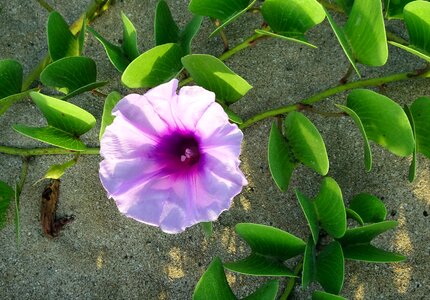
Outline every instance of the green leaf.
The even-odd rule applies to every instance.
[[[345,106],[336,104],[337,107],[341,109],[345,112],[353,119],[360,131],[363,137],[364,143],[363,145],[364,159],[365,168],[367,172],[370,172],[372,167],[372,155],[368,137],[364,126],[359,116],[351,109]]]
[[[311,282],[315,281],[316,277],[316,251],[314,242],[312,236],[309,236],[307,244],[305,250],[303,259],[302,280],[302,286],[305,290]]]
[[[295,157],[305,165],[313,169],[318,173],[323,176],[327,174],[329,169],[329,162],[324,142],[318,130],[309,119],[299,112],[290,112],[285,120],[285,133]]]
[[[142,54],[130,63],[124,72],[121,79],[124,85],[130,88],[147,88],[156,86],[162,83],[166,82],[175,77],[175,76],[182,68],[181,62],[182,52],[178,44],[170,43],[161,45],[155,47]]]
[[[406,258],[405,256],[395,253],[386,251],[375,247],[369,244],[359,244],[353,245],[343,247],[344,254],[346,259],[356,260],[360,261],[381,263],[398,262],[405,260]]]
[[[336,23],[329,13],[327,9],[325,9],[327,18],[331,27],[343,50],[347,58],[356,72],[359,77],[361,77],[360,73],[356,64],[356,60],[353,53],[354,52],[343,29],[343,28],[336,24]]]
[[[21,92],[23,75],[23,71],[22,67],[20,63],[15,60],[8,59],[4,60],[0,60],[0,99],[5,98],[11,95],[17,94]]]
[[[53,179],[57,179],[61,178],[64,174],[66,170],[72,167],[76,164],[77,160],[76,156],[75,158],[62,164],[57,164],[50,166],[50,167],[46,173],[45,172],[44,178]]]
[[[304,213],[306,219],[310,228],[313,239],[315,244],[318,242],[319,234],[319,226],[318,215],[314,202],[309,199],[303,194],[298,190],[296,189],[295,193],[301,207]]]
[[[219,32],[220,30],[232,22],[241,15],[245,13],[249,9],[253,6],[256,0],[238,0],[234,1],[216,0],[191,0],[189,5],[189,9],[193,14],[203,16],[208,16],[220,20],[222,24],[213,32],[209,35],[212,36]]]
[[[362,244],[370,243],[375,237],[384,232],[397,226],[398,223],[395,221],[382,221],[384,222],[375,223],[363,226],[350,229],[347,229],[344,236],[338,240],[343,246],[347,246],[351,245]]]
[[[79,41],[72,33],[69,29],[68,25],[64,19],[58,12],[54,11],[49,14],[47,26],[48,44],[49,53],[53,61],[57,60],[64,57],[71,56],[80,56],[80,48]]]
[[[212,236],[213,232],[213,222],[202,222],[200,223],[203,230],[206,238],[210,238]]]
[[[95,126],[96,120],[90,113],[75,105],[52,97],[41,94],[42,93],[31,92],[30,95],[47,120],[48,125],[78,137],[89,131],[89,130]]]
[[[412,129],[406,114],[400,106],[389,98],[369,90],[359,89],[353,91],[348,95],[347,106],[357,114],[361,121],[365,130],[367,137],[398,156],[408,156],[413,152],[415,144]]]
[[[347,299],[341,296],[337,295],[335,295],[321,291],[315,291],[312,295],[312,300],[347,300]]]
[[[21,100],[26,98],[29,94],[30,92],[36,90],[34,89],[32,90],[27,90],[27,91],[16,94],[11,95],[4,98],[0,99],[0,116],[7,111],[7,109],[15,103]]]
[[[15,191],[14,195],[15,205],[15,214],[14,218],[15,230],[16,242],[18,246],[20,243],[20,233],[21,229],[20,214],[20,199],[21,189],[18,184],[18,182],[16,182],[15,185]]]
[[[364,222],[358,213],[353,210],[349,208],[346,208],[347,218],[353,219],[357,221],[361,226],[364,225]]]
[[[179,36],[180,30],[176,23],[173,19],[171,12],[165,0],[161,0],[157,3],[154,22],[154,28],[155,42],[157,46],[168,43],[177,43],[179,40]]]
[[[296,276],[283,264],[283,261],[303,253],[306,244],[300,239],[286,232],[276,228],[264,225],[248,223],[241,223],[236,225],[236,231],[248,244],[252,250],[251,255],[240,261],[225,264],[225,268],[237,272],[251,275],[268,276],[285,276],[292,277]]]
[[[305,242],[299,238],[289,233],[274,227],[259,224],[247,223],[238,223],[235,228],[238,235],[245,240],[254,252],[264,255],[275,257],[281,260],[286,260],[303,253],[305,246]]]
[[[18,124],[13,126],[15,130],[24,135],[43,142],[70,150],[81,151],[86,149],[85,144],[79,140],[79,136],[87,132],[95,125],[96,121],[92,115],[86,111],[70,103],[35,92],[31,92],[30,95],[48,122],[48,127],[36,128]]]
[[[0,229],[2,229],[5,225],[6,221],[7,211],[9,207],[11,201],[14,197],[15,192],[14,191],[11,187],[4,182],[0,180]]]
[[[388,56],[388,48],[386,40],[386,35],[382,9],[381,1],[369,0],[364,0],[360,1],[354,1],[348,20],[343,29],[339,27],[330,16],[326,10],[326,13],[329,21],[347,57],[353,66],[359,76],[360,75],[354,62],[357,61],[365,65],[374,66],[380,66],[386,63]]]
[[[115,91],[112,91],[106,98],[104,105],[101,123],[99,135],[99,140],[101,140],[107,126],[109,126],[113,121],[115,117],[112,115],[112,111],[118,102],[122,99],[122,95]]]
[[[30,127],[25,125],[17,124],[13,126],[13,130],[14,129],[21,134],[28,137],[59,147],[69,150],[78,151],[82,151],[86,149],[85,145],[79,138],[74,136],[71,134],[50,126],[39,128]]]
[[[423,154],[430,159],[430,98],[426,97],[420,97],[413,102],[410,108],[416,135],[416,147],[417,151]]]
[[[386,40],[385,26],[382,11],[382,6],[381,1],[369,0],[363,0],[354,2],[352,9],[347,22],[344,28],[345,33],[348,38],[356,58],[360,63],[371,66],[381,66],[386,63],[388,56],[388,48]]]
[[[316,264],[317,271],[316,274],[317,281],[319,282],[326,292],[337,294],[341,291],[343,285],[344,279],[344,268],[345,270],[344,261],[344,257],[341,245],[337,241],[333,241],[322,250],[317,257]]]
[[[293,161],[288,144],[285,138],[277,126],[275,121],[273,122],[269,137],[268,154],[269,169],[274,180],[279,189],[284,192],[288,189],[289,182],[292,174],[296,165]]]
[[[319,193],[316,198],[314,202],[320,224],[320,226],[324,229],[332,236],[336,238],[342,237],[346,230],[346,213],[341,190],[337,183],[333,178],[329,177],[324,177]]]
[[[385,8],[386,13],[385,14],[386,18],[391,19],[403,19],[403,10],[406,4],[416,0],[384,0]]]
[[[138,57],[140,53],[139,52],[137,44],[137,35],[136,30],[133,24],[127,16],[122,12],[121,13],[121,17],[123,25],[123,39],[122,43],[121,48],[123,52],[130,61],[131,61]]]
[[[243,122],[242,118],[227,106],[222,103],[220,103],[222,106],[230,121],[237,124],[242,124]]]
[[[316,46],[303,40],[298,40],[300,39],[293,38],[286,36],[274,33],[270,31],[258,29],[256,29],[255,32],[259,34],[281,39],[289,41],[295,42],[308,46],[312,48],[317,48]]]
[[[263,17],[273,31],[275,33],[281,36],[289,37],[297,40],[306,42],[305,33],[310,29],[324,20],[325,16],[325,12],[322,6],[316,0],[292,0],[288,1],[280,0],[266,0],[263,4],[261,10]]]
[[[241,77],[228,68],[221,60],[210,55],[202,54],[191,54],[193,55],[188,55],[182,58],[182,63],[197,84],[215,93],[217,98],[218,99],[230,104],[235,102],[245,95],[252,87]]]
[[[286,267],[283,262],[272,257],[267,257],[257,253],[253,253],[245,258],[241,260],[235,262],[225,263],[224,266],[227,269],[231,271],[243,274],[257,276],[275,276],[296,277],[293,272]]]
[[[91,90],[97,87],[100,87],[108,82],[96,82],[97,71],[95,62],[91,58],[79,56],[69,57],[62,58],[48,65],[40,75],[40,80],[44,85],[53,87],[67,95],[62,99],[67,99],[80,93]]]
[[[194,300],[204,300],[208,299],[219,300],[233,300],[237,299],[229,286],[225,275],[221,261],[217,256],[209,266],[198,282],[195,288],[192,298]]]
[[[179,43],[181,46],[183,50],[184,54],[190,54],[191,50],[191,43],[193,39],[197,33],[200,29],[203,18],[204,17],[198,16],[193,16],[193,17],[185,27],[180,33],[179,38]]]
[[[243,300],[275,300],[276,298],[279,287],[279,281],[277,280],[270,280],[256,291],[250,295],[242,299]]]
[[[154,27],[155,39],[156,45],[160,45],[168,43],[179,43],[182,49],[184,54],[190,54],[191,42],[197,32],[199,31],[203,17],[199,16],[194,16],[191,20],[185,27],[183,30],[180,30],[176,23],[173,19],[171,12],[167,4],[164,0],[160,0],[157,5],[155,18],[154,23]]]
[[[362,220],[366,223],[371,223],[384,221],[386,217],[387,212],[384,203],[378,198],[370,194],[366,193],[361,193],[353,197],[350,203],[350,208],[357,213],[358,213]]]
[[[347,15],[349,15],[351,11],[354,1],[355,0],[334,0],[334,2],[338,4],[342,9],[345,13]]]
[[[409,168],[408,181],[413,182],[416,176],[417,162],[417,148],[418,140],[417,142],[415,123],[413,119],[412,113],[410,109],[407,105],[404,105],[404,110],[409,120],[412,130],[415,143],[414,152],[413,150],[411,164]]]
[[[301,192],[296,191],[296,195],[310,227],[315,244],[318,242],[318,236],[319,232],[318,223],[327,233],[336,238],[342,237],[346,230],[346,213],[340,188],[334,179],[330,177],[324,177],[319,193],[313,202],[310,200],[300,193]]]
[[[404,20],[409,34],[410,41],[410,45],[406,46],[395,42],[390,41],[391,44],[403,49],[426,60],[428,62],[430,62],[430,45],[429,41],[430,31],[430,18],[428,17],[430,14],[430,2],[424,1],[412,1],[405,6],[403,12],[404,16]]]
[[[127,57],[122,48],[118,46],[113,44],[100,35],[100,34],[90,27],[86,28],[104,47],[108,57],[114,67],[120,72],[124,72],[124,71],[133,59]]]

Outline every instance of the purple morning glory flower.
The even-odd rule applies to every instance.
[[[178,233],[199,222],[216,220],[221,213],[229,208],[233,199],[247,182],[239,167],[240,162],[239,157],[241,143],[243,136],[237,125],[229,123],[227,115],[219,104],[215,102],[215,94],[198,86],[184,87],[177,93],[178,80],[174,80],[149,90],[145,95],[131,94],[122,99],[113,110],[114,122],[107,127],[102,139],[100,152],[104,159],[100,165],[100,179],[109,196],[114,199],[120,212],[134,219],[160,228],[167,233]]]

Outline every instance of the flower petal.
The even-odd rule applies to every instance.
[[[113,109],[112,114],[116,116],[122,115],[126,120],[134,126],[139,129],[143,132],[152,137],[158,137],[160,133],[165,132],[167,129],[165,122],[163,122],[155,111],[151,103],[149,103],[145,97],[137,94],[130,94],[119,101],[115,108]],[[115,117],[113,124],[114,124],[116,119]],[[110,126],[108,126],[106,130],[108,130]]]
[[[154,111],[159,118],[164,121],[165,125],[170,128],[178,128],[178,122],[174,113],[173,110],[172,104],[177,102],[176,101],[177,96],[176,91],[178,84],[178,80],[174,79],[166,83],[160,85],[151,89],[142,96],[151,104]]]
[[[106,159],[124,159],[139,158],[143,156],[154,148],[158,141],[158,138],[148,134],[137,128],[125,118],[122,114],[118,114],[113,123],[107,127],[101,141],[100,154]]]
[[[186,129],[193,130],[196,126],[202,116],[206,111],[211,104],[215,102],[215,94],[212,92],[202,88],[198,86],[188,86],[180,89],[175,106],[174,112],[182,125],[183,125],[182,129]]]

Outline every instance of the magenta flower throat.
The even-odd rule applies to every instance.
[[[100,179],[109,196],[114,199],[120,212],[141,222],[160,227],[164,232],[177,233],[199,222],[216,220],[223,211],[230,208],[232,200],[247,182],[239,167],[239,156],[243,134],[235,124],[229,123],[227,115],[219,104],[215,102],[215,94],[200,87],[183,87],[177,95],[177,79],[154,88],[143,95],[131,94],[122,99],[113,110],[114,122],[106,130],[101,141],[101,154],[104,159],[100,165]]]

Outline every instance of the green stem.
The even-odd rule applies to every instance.
[[[49,5],[46,1],[42,0],[36,0],[41,6],[49,12],[51,12],[55,10],[52,6]]]
[[[78,151],[80,152],[59,148],[50,147],[42,148],[20,148],[4,146],[0,146],[0,153],[12,155],[24,156],[25,157],[43,155],[57,155],[76,154],[76,153],[88,155],[99,155],[99,148],[95,147],[96,148],[88,148],[83,151]]]
[[[283,293],[280,298],[280,300],[287,300],[289,296],[293,290],[296,283],[297,277],[291,277],[288,282]],[[303,265],[303,258],[297,265],[294,270],[294,275],[297,276],[302,271]]]
[[[328,97],[351,89],[375,86],[379,86],[387,83],[411,79],[412,78],[421,78],[429,76],[429,70],[419,73],[417,71],[404,73],[395,74],[383,77],[374,78],[352,82],[345,84],[336,86],[315,94],[314,95],[295,104],[285,106],[258,114],[250,118],[240,125],[240,129],[244,129],[261,120],[301,109],[303,104],[310,105],[321,101]]]

